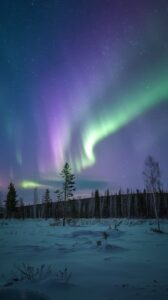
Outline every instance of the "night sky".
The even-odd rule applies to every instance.
[[[98,188],[103,191],[108,187],[111,191],[121,188],[143,188],[142,172],[145,158],[150,154],[160,163],[164,187],[168,188],[168,166],[167,162],[168,148],[168,1],[158,0],[145,1],[93,0],[17,0],[5,0],[0,2],[0,190],[6,190],[10,180],[14,181],[17,188],[28,189],[30,194],[35,186],[40,188],[53,187],[57,189],[58,175],[64,163],[69,162],[77,178],[78,194],[86,195],[93,189]]]

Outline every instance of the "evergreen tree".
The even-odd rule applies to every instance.
[[[22,198],[20,198],[19,201],[19,217],[23,219],[24,219],[24,202]]]
[[[73,193],[75,190],[75,176],[72,174],[71,169],[68,163],[66,162],[60,174],[64,181],[63,184],[63,197],[64,201],[66,201],[70,199],[72,196],[73,198]]]
[[[33,207],[33,217],[36,218],[37,218],[37,211],[38,197],[38,189],[36,188],[34,188],[34,192]]]
[[[44,203],[47,205],[51,203],[50,194],[50,193],[49,189],[46,189],[44,196]]]
[[[49,189],[46,189],[44,196],[44,200],[45,210],[45,217],[48,218],[49,216],[49,211],[51,204],[50,192]]]
[[[9,190],[7,194],[6,203],[6,208],[7,216],[13,216],[14,212],[15,214],[17,202],[16,198],[17,196],[14,184],[11,182],[9,185],[8,190]]]
[[[56,199],[59,203],[62,199],[63,192],[58,189],[55,191],[56,197]]]
[[[66,210],[66,201],[73,197],[73,193],[75,190],[75,176],[76,175],[72,174],[71,168],[67,162],[66,162],[60,174],[63,179],[62,193],[64,202],[64,211],[63,222],[63,226],[65,226]]]
[[[122,203],[121,204],[122,198],[122,191],[120,187],[118,194],[117,203],[117,213],[119,217],[122,217],[122,207],[121,209]]]
[[[100,198],[98,188],[95,192],[95,218],[100,218]]]
[[[107,191],[105,193],[104,205],[103,210],[103,217],[108,218],[110,215],[110,196],[109,189],[107,189]]]
[[[107,213],[106,217],[110,217],[110,194],[109,189],[107,189],[106,196],[107,210],[107,212],[106,215]]]
[[[2,200],[3,196],[2,192],[0,190],[0,217],[1,219],[4,215],[2,214],[4,213],[3,210]]]
[[[78,216],[78,211],[76,207],[76,200],[72,199],[74,200],[70,200],[70,206],[72,218],[77,218]]]
[[[145,203],[144,194],[141,194],[143,193],[139,191],[139,189],[136,190],[137,199],[137,203],[138,217],[144,217],[146,214],[146,210]]]

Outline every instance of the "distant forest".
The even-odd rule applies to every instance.
[[[25,205],[21,202],[18,206],[17,204],[15,211],[12,213],[12,217],[21,218],[62,218],[65,214],[66,210],[66,218],[154,218],[155,216],[152,193],[147,193],[145,189],[143,192],[138,190],[134,193],[127,192],[125,195],[120,192],[112,195],[107,191],[105,196],[99,196],[98,189],[92,196],[91,198],[69,200],[67,201],[59,201],[55,202],[49,201],[45,201],[40,204]],[[168,193],[161,191],[156,193],[156,198],[157,208],[158,214],[160,218],[168,218]],[[5,208],[1,208],[0,217],[2,218],[7,217]]]

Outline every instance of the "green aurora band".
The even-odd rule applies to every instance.
[[[128,85],[127,90],[123,89],[117,96],[114,100],[119,100],[114,104],[107,107],[89,121],[88,125],[83,128],[81,137],[82,139],[82,150],[79,156],[76,156],[76,158],[72,158],[70,162],[73,169],[73,171],[80,173],[84,169],[90,167],[96,163],[95,147],[104,139],[113,134],[144,113],[158,105],[167,101],[168,101],[168,75],[166,70],[164,73],[163,68],[160,73],[158,72],[153,72],[151,76],[146,77],[147,80],[144,80],[143,83],[139,81],[139,86],[133,89]],[[47,188],[47,186],[34,181],[25,180],[20,183],[20,187],[24,189]],[[162,76],[158,79],[156,74],[162,74]],[[152,83],[149,83],[149,78],[150,78]]]
[[[154,107],[160,103],[168,100],[168,76],[164,73],[165,76],[162,76],[159,81],[155,79],[150,85],[139,89],[131,93],[127,91],[127,94],[121,96],[119,104],[114,107],[108,107],[108,110],[100,115],[97,119],[90,122],[88,127],[84,131],[82,138],[83,152],[80,158],[75,161],[74,168],[78,171],[76,172],[81,172],[81,170],[91,166],[96,163],[96,158],[94,150],[96,145],[104,139],[110,135],[116,133],[117,131],[143,113]]]
[[[34,181],[25,180],[20,183],[20,187],[24,189],[28,189],[41,188],[46,188],[46,186],[42,184],[40,184]]]

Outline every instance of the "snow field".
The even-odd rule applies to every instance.
[[[54,226],[55,220],[43,220],[0,220],[0,299],[19,300],[23,299],[27,300],[31,299],[44,300],[48,299],[53,300],[57,299],[61,300],[70,299],[91,300],[150,299],[154,300],[159,298],[163,300],[168,300],[168,221],[164,219],[161,223],[162,228],[166,234],[158,234],[151,231],[150,228],[155,226],[155,220],[131,220],[123,219],[117,231],[115,228],[115,224],[120,222],[120,220],[108,219],[99,220],[87,219],[77,220],[71,224],[64,227],[60,226]],[[27,266],[33,266],[35,270],[41,266],[44,265],[44,274],[38,275],[32,280],[25,278],[20,280],[21,273],[16,269],[19,267],[23,268],[23,263]],[[67,274],[70,278],[66,281],[65,274],[61,277],[59,271],[64,272],[67,267]],[[47,274],[45,271],[50,266],[51,272]],[[104,238],[104,232],[107,232],[107,239]]]

